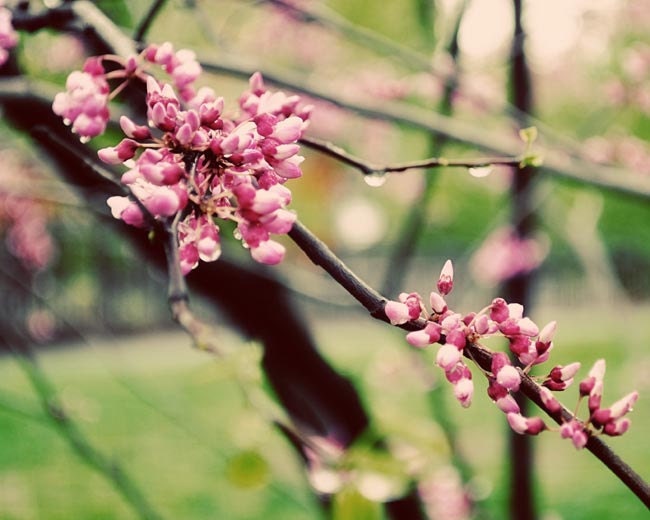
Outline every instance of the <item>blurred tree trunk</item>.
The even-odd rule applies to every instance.
[[[533,448],[530,436],[518,434],[509,429],[510,492],[509,503],[510,516],[512,520],[535,520],[537,516],[535,501],[533,476],[534,460]],[[522,24],[522,0],[513,0],[514,16],[514,29],[510,62],[510,101],[518,111],[518,122],[521,129],[528,126],[526,115],[532,112],[533,98],[531,80],[525,52],[525,34]],[[514,169],[510,193],[512,206],[511,213],[511,222],[518,237],[524,238],[530,235],[534,226],[535,217],[531,205],[535,167],[528,166],[522,169]],[[532,278],[532,273],[518,274],[504,283],[502,295],[507,301],[521,303],[529,312]],[[518,394],[517,401],[523,415],[527,415],[529,401]]]

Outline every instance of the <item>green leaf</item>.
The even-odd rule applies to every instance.
[[[242,488],[250,488],[261,487],[267,484],[269,477],[269,467],[267,461],[256,450],[245,450],[236,454],[228,460],[226,471],[226,477],[232,485]]]
[[[354,487],[345,487],[334,496],[332,511],[333,515],[333,520],[382,520],[382,509],[380,504],[367,499]]]
[[[528,146],[532,145],[537,138],[538,134],[537,127],[532,126],[527,128],[519,130],[519,136],[526,144]]]
[[[521,162],[519,164],[520,168],[523,168],[527,166],[540,167],[543,163],[543,158],[541,155],[531,154],[522,158]]]

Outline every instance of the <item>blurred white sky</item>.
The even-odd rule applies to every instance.
[[[524,0],[524,23],[528,36],[528,52],[534,65],[544,68],[552,66],[554,61],[573,49],[579,39],[590,46],[598,43],[589,41],[592,36],[583,32],[585,16],[590,15],[590,20],[600,19],[606,22],[612,20],[611,16],[621,5],[620,0]],[[471,0],[463,20],[459,37],[461,50],[470,59],[481,60],[508,49],[512,33],[512,0]],[[606,27],[597,27],[602,45],[606,45],[608,32]],[[443,0],[446,9],[455,9],[462,0]],[[600,51],[594,47],[593,52]]]

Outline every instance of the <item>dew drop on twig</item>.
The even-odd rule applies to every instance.
[[[386,174],[382,172],[377,172],[373,173],[364,175],[364,180],[367,185],[373,187],[380,187],[384,185],[386,181]]]
[[[468,172],[474,177],[479,178],[486,177],[492,173],[494,169],[492,165],[483,166],[473,167],[468,168]]]

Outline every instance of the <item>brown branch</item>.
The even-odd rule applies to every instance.
[[[316,237],[301,223],[296,222],[289,235],[313,262],[321,267],[369,311],[371,317],[388,322],[384,309],[387,299],[373,289],[355,274],[321,241]],[[650,486],[600,438],[591,436],[585,447],[596,457],[634,493],[646,506],[650,507]],[[539,385],[525,373],[520,372],[522,381],[520,392],[540,407],[559,424],[573,416],[566,408],[559,414],[552,414],[548,412],[541,401]],[[483,370],[490,372],[493,352],[477,344],[468,344],[465,349],[465,355],[476,362]],[[422,318],[399,326],[406,330],[421,330],[426,323]]]
[[[361,171],[363,175],[381,175],[389,173],[400,173],[414,169],[428,169],[436,167],[450,167],[475,168],[496,165],[519,166],[524,158],[520,156],[516,157],[485,157],[469,159],[449,159],[442,157],[434,157],[426,159],[386,165],[377,165],[353,155],[342,148],[330,142],[310,137],[303,137],[299,141],[306,146],[320,152]]]

